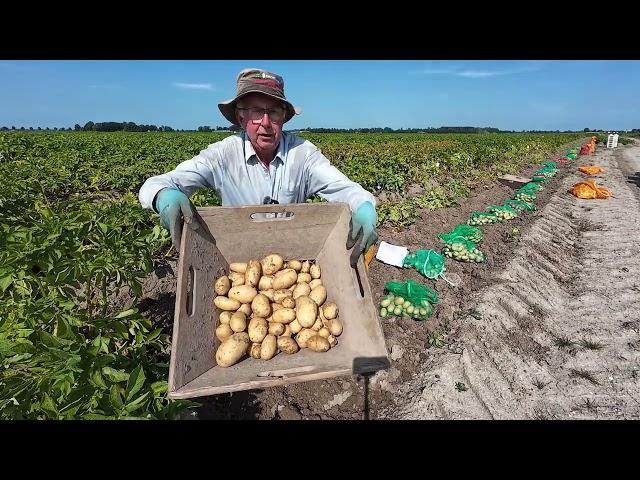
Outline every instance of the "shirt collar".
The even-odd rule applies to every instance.
[[[251,143],[246,133],[243,129],[242,133],[242,137],[244,141],[244,154],[246,163],[257,163],[259,160]],[[286,153],[285,144],[286,144],[285,137],[286,133],[283,131],[281,138],[277,151],[272,163],[280,161],[278,162],[284,163],[286,157]]]

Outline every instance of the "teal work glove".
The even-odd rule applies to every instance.
[[[359,258],[372,245],[377,241],[378,237],[375,229],[377,220],[377,217],[374,205],[368,201],[360,205],[352,215],[350,222],[350,230],[346,244],[347,249],[353,248],[350,258],[351,267],[355,268]]]
[[[170,231],[173,244],[178,252],[180,248],[180,242],[182,231],[182,218],[184,218],[184,222],[190,226],[193,230],[197,230],[199,226],[197,222],[194,218],[194,211],[187,196],[179,190],[171,188],[164,188],[157,193],[156,200],[156,207],[161,219],[161,224]]]

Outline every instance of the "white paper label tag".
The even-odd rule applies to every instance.
[[[404,258],[408,255],[409,251],[407,248],[395,245],[382,241],[379,245],[376,255],[376,259],[384,263],[398,267],[402,267]]]

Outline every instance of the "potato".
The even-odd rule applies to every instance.
[[[273,313],[272,317],[272,321],[276,323],[281,323],[285,324],[290,323],[296,318],[296,310],[289,308],[281,308]]]
[[[317,264],[315,264],[310,266],[310,272],[311,276],[313,279],[317,279],[321,278],[321,270],[319,265]]]
[[[331,347],[329,341],[325,338],[319,335],[315,335],[308,339],[306,344],[309,349],[316,352],[324,352],[328,351]]]
[[[240,285],[242,286],[232,287],[228,294],[229,298],[237,300],[241,303],[251,303],[254,298],[257,294],[257,290],[253,287],[248,285]]]
[[[336,304],[332,302],[329,302],[324,304],[321,309],[324,316],[327,320],[333,319],[337,317],[338,315],[338,308]]]
[[[314,336],[317,336],[317,332],[313,330],[308,328],[304,328],[296,335],[295,339],[298,344],[300,348],[306,348],[308,339]]]
[[[245,281],[245,275],[242,273],[234,272],[230,272],[228,276],[231,282],[231,286],[234,287],[242,285],[244,285]]]
[[[221,367],[228,367],[239,361],[243,356],[247,354],[251,342],[247,333],[243,332],[233,334],[220,344],[215,355],[217,364]]]
[[[302,295],[295,300],[296,304],[295,317],[303,328],[308,328],[314,325],[318,312],[318,308],[315,302],[308,296]]]
[[[253,312],[252,311],[250,304],[242,304],[240,308],[236,311],[244,313],[247,317],[251,316]]]
[[[261,345],[260,356],[261,360],[270,360],[276,354],[277,348],[277,341],[276,336],[269,334],[264,338]]]
[[[291,297],[285,297],[282,302],[282,306],[286,308],[295,308],[296,304],[295,300]]]
[[[317,287],[318,286],[323,284],[321,279],[313,279],[309,284],[310,288],[313,289]]]
[[[215,333],[216,337],[222,342],[227,338],[231,336],[234,332],[230,327],[228,324],[221,324],[216,328]]]
[[[341,335],[342,331],[343,331],[343,327],[342,323],[339,318],[334,318],[336,319],[327,320],[326,325],[326,326],[329,330],[331,334],[332,335],[337,337],[337,336]]]
[[[309,273],[310,269],[310,262],[308,261],[304,261],[302,264],[302,266],[300,272],[303,273]]]
[[[272,275],[279,271],[282,267],[284,262],[282,257],[276,254],[272,254],[267,256],[261,260],[262,271],[264,275]]]
[[[295,340],[289,337],[282,336],[277,338],[277,345],[278,349],[287,354],[292,354],[296,353],[299,349],[299,347]]]
[[[318,310],[318,315],[323,324],[323,326],[327,326],[326,325],[327,320],[323,313],[323,309],[320,307]]]
[[[247,263],[230,263],[229,267],[231,271],[244,274],[246,271],[247,267]]]
[[[291,332],[292,334],[296,334],[300,332],[302,330],[302,326],[300,324],[297,319],[293,321],[287,326],[290,326]]]
[[[292,337],[291,324],[287,324],[283,326],[285,327],[285,329],[283,333],[280,334],[280,336],[288,337]]]
[[[245,274],[245,284],[253,287],[257,287],[259,283],[260,279],[262,275],[262,268],[260,263],[256,260],[250,260],[247,265],[247,268]]]
[[[261,293],[269,298],[269,300],[273,302],[274,300],[274,295],[275,291],[271,288],[269,289],[260,291],[262,292],[259,293]]]
[[[273,301],[277,303],[282,303],[283,299],[287,297],[291,297],[292,296],[292,292],[288,290],[284,289],[279,289],[281,290],[275,290],[274,293],[273,297]]]
[[[327,338],[331,335],[329,330],[327,327],[323,327],[319,330],[318,330],[317,334],[322,337]]]
[[[322,285],[321,285],[314,288],[308,296],[316,303],[318,307],[322,306],[325,301],[327,297],[327,293],[326,288]]]
[[[272,313],[274,313],[279,310],[286,307],[278,303],[271,303]]]
[[[286,269],[276,273],[272,285],[275,290],[286,289],[290,287],[296,283],[297,277],[297,272],[292,269]]]
[[[241,303],[237,300],[229,298],[225,296],[218,296],[214,298],[214,305],[222,310],[229,311],[235,311],[240,307]]]
[[[250,320],[248,327],[248,332],[250,340],[255,343],[261,343],[264,339],[268,332],[268,323],[264,318],[260,317],[255,317]]]
[[[231,317],[229,325],[232,330],[237,333],[245,331],[247,327],[247,323],[246,316],[243,312],[237,311]]]
[[[290,291],[292,293],[294,291],[297,284],[295,283],[286,290]]]
[[[285,331],[285,325],[280,323],[271,322],[268,327],[268,334],[278,336],[282,335]]]
[[[261,344],[259,343],[253,343],[250,348],[249,353],[250,356],[255,359],[260,359]]]
[[[230,321],[231,315],[232,315],[231,311],[224,311],[220,313],[219,318],[219,323],[228,325]]]
[[[262,294],[257,294],[254,298],[251,303],[251,308],[254,314],[260,317],[266,318],[271,315],[271,304],[269,299],[266,295]]]
[[[272,289],[273,279],[274,277],[271,275],[267,276],[263,275],[260,279],[258,285],[258,289],[261,291]]]
[[[297,279],[297,283],[307,283],[307,285],[312,279],[309,273],[299,273]]]
[[[217,295],[221,295],[225,296],[228,292],[231,287],[231,282],[229,278],[225,275],[220,277],[215,281],[214,286],[214,290]]]
[[[302,267],[302,263],[300,261],[296,260],[291,260],[287,262],[287,267],[285,268],[290,268],[298,272],[300,271]]]
[[[331,335],[326,339],[328,340],[330,345],[332,348],[338,344],[337,339],[332,335]]]
[[[321,317],[317,317],[316,320],[312,326],[311,329],[317,332],[322,328],[324,327],[323,323],[320,318]]]
[[[306,295],[308,296],[311,291],[311,289],[310,285],[304,282],[300,283],[298,283],[295,287],[292,294],[292,298],[295,299],[302,295]]]

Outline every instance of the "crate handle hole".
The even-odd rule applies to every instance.
[[[187,314],[190,318],[193,314],[195,309],[195,282],[196,274],[193,266],[190,266],[188,272],[187,276],[186,295],[186,304],[185,306]]]
[[[250,215],[251,221],[262,221],[285,220],[291,220],[295,216],[294,212],[288,211],[284,211],[280,212],[255,212]]]

